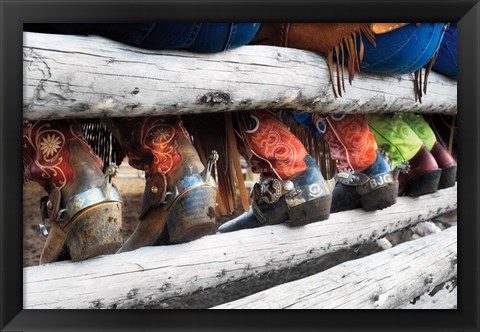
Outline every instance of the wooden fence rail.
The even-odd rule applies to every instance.
[[[215,290],[215,297],[208,302],[213,306],[253,294],[248,286],[231,297],[224,298],[221,288],[263,278],[262,290],[286,282],[265,276],[270,273],[284,276],[295,271],[300,264],[313,263],[341,250],[352,250],[365,243],[375,243],[378,238],[456,209],[457,203],[457,186],[416,198],[400,197],[395,205],[381,211],[366,212],[361,209],[332,214],[328,220],[294,228],[283,224],[222,234],[211,235],[186,244],[143,248],[127,253],[99,257],[75,263],[69,261],[24,268],[24,309],[53,308],[121,308],[170,307],[172,303],[187,303],[190,298],[200,293]],[[421,277],[418,282],[424,283]]]
[[[414,112],[456,114],[457,106],[457,96],[456,81],[435,73],[430,74],[427,94],[420,103],[414,101],[413,75],[385,76],[358,74],[350,86],[346,81],[346,92],[343,97],[334,99],[329,73],[324,57],[311,52],[293,49],[263,46],[247,46],[217,54],[202,54],[177,51],[152,51],[131,47],[99,37],[53,35],[25,32],[24,37],[24,93],[23,102],[25,119],[93,118],[217,112],[268,108],[273,109],[287,109],[327,113],[342,111],[347,113],[392,112]]]
[[[143,248],[123,254],[102,256],[76,263],[68,261],[24,268],[24,309],[155,308],[401,308],[409,308],[408,301],[423,294],[423,307],[440,301],[425,295],[434,287],[449,282],[453,285],[456,277],[456,226],[443,230],[428,221],[457,208],[457,186],[416,198],[399,197],[397,204],[381,211],[369,212],[355,210],[332,214],[328,220],[294,228],[285,224],[210,236],[185,244]],[[46,119],[121,117],[237,111],[270,108],[326,113],[342,111],[348,113],[408,112],[457,114],[457,82],[435,73],[430,74],[427,94],[417,103],[413,97],[413,75],[383,76],[359,73],[341,98],[334,98],[328,69],[323,56],[307,51],[265,46],[247,46],[216,54],[201,54],[178,51],[151,51],[128,46],[99,37],[53,35],[25,32],[23,45],[24,69],[24,118],[29,120]],[[396,246],[384,237],[409,229],[416,240]],[[440,306],[456,307],[456,292],[451,294]],[[351,260],[359,250],[366,253],[357,260]]]
[[[217,309],[351,309],[393,309],[430,290],[441,283],[446,282],[457,275],[457,227],[455,226],[442,232],[416,240],[403,243],[390,249],[359,259],[346,262],[325,271],[309,277],[288,283],[283,284],[241,299],[215,307]]]

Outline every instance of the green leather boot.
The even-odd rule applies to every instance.
[[[422,140],[400,115],[371,114],[366,117],[373,132],[378,145],[387,155],[390,158],[393,168],[405,161],[409,163],[410,167],[410,171],[406,174],[399,174],[399,194],[406,194],[412,196],[419,196],[434,192],[438,189],[441,174],[441,170],[433,156],[425,145]]]

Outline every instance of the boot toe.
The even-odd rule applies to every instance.
[[[73,223],[66,240],[66,245],[73,261],[78,261],[105,254],[113,254],[122,245],[122,238],[120,233],[122,221],[122,205],[118,202],[107,202],[89,208],[79,213],[71,222]]]
[[[192,241],[215,232],[216,227],[215,216],[216,190],[214,187],[202,186],[189,191],[181,197],[178,198],[174,205],[170,207],[170,212],[167,221],[167,227],[169,235],[169,239],[170,243],[182,243]]]
[[[257,220],[252,209],[248,210],[250,211],[244,213],[238,217],[227,222],[223,224],[218,228],[218,232],[222,233],[231,232],[243,229],[255,228],[264,225]]]

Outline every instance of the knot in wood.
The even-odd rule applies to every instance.
[[[211,92],[204,95],[200,98],[200,103],[206,104],[210,106],[213,106],[217,104],[223,104],[227,105],[227,104],[231,103],[231,99],[229,95],[229,94],[222,92]]]

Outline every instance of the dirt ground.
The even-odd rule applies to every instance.
[[[39,230],[39,225],[41,221],[39,205],[41,197],[48,195],[41,186],[34,182],[27,182],[23,187],[23,267],[38,265],[41,253],[46,240]],[[132,234],[138,222],[138,214],[142,201],[145,183],[142,173],[132,168],[125,163],[120,166],[119,172],[119,176],[114,178],[113,182],[119,190],[123,200],[122,231],[122,236],[124,241]],[[239,214],[244,211],[239,209],[232,216],[217,219],[217,225]]]

